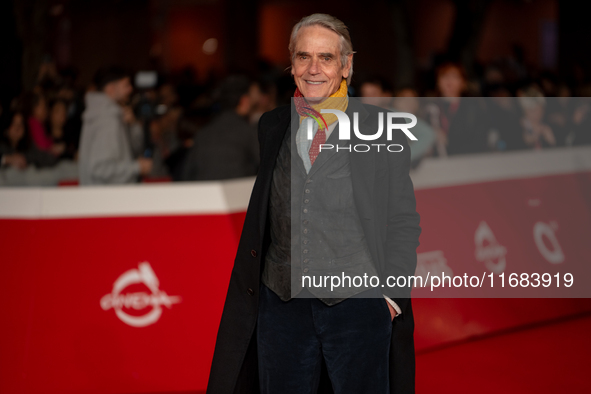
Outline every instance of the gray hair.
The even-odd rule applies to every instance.
[[[293,27],[288,48],[289,48],[292,64],[295,59],[295,44],[299,30],[304,27],[315,26],[320,26],[328,29],[338,34],[340,38],[340,50],[341,54],[340,59],[342,69],[347,64],[348,56],[354,54],[352,44],[347,26],[340,20],[333,16],[326,14],[316,13],[303,18]],[[353,59],[351,59],[351,66],[348,78],[347,79],[347,84],[350,84],[353,72]]]

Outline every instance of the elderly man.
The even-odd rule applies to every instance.
[[[306,282],[304,275],[318,276],[323,273],[364,274],[386,284],[388,276],[413,276],[420,230],[412,183],[409,177],[410,154],[405,134],[395,132],[371,142],[385,145],[394,144],[402,149],[359,151],[350,147],[369,142],[352,133],[349,141],[341,138],[337,125],[342,122],[335,112],[346,113],[363,135],[377,134],[381,109],[347,97],[347,87],[352,75],[353,51],[347,28],[341,21],[329,15],[316,14],[303,18],[293,29],[289,47],[292,57],[292,74],[297,87],[292,107],[278,108],[262,116],[259,125],[261,164],[248,209],[224,308],[209,380],[208,393],[310,393],[323,392],[348,393],[414,393],[414,365],[413,320],[409,287],[361,286],[335,290]]]

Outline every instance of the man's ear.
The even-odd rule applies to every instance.
[[[349,77],[350,72],[352,63],[353,55],[354,54],[351,54],[347,56],[347,63],[345,67],[343,68],[343,72],[342,77],[346,79],[347,78]]]

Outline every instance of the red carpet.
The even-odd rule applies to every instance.
[[[580,393],[591,392],[591,316],[587,315],[582,317],[542,324],[525,329],[468,341],[436,350],[417,352],[417,393]]]

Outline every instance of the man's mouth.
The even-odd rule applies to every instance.
[[[323,81],[312,81],[306,80],[306,83],[309,84],[315,85],[319,85],[325,82]]]

